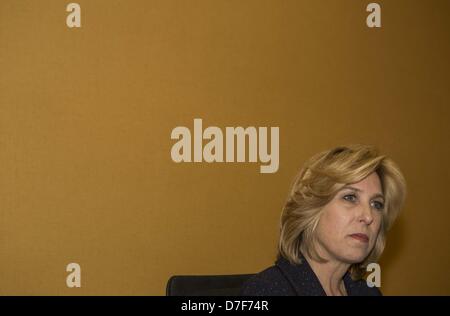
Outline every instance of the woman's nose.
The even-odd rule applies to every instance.
[[[361,206],[360,211],[361,212],[360,217],[360,221],[364,222],[366,225],[370,225],[373,221],[373,217],[372,210],[369,204],[368,206]]]

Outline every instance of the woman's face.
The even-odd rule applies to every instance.
[[[316,230],[317,236],[319,254],[325,259],[334,260],[351,264],[362,262],[368,255],[374,246],[378,235],[382,218],[382,211],[384,207],[384,200],[380,180],[376,173],[372,173],[360,182],[344,186],[328,204],[324,208]]]

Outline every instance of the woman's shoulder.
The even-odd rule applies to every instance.
[[[378,287],[370,287],[366,281],[367,280],[361,279],[353,282],[350,277],[346,275],[346,278],[351,281],[347,282],[346,285],[352,296],[382,296],[382,294]]]
[[[326,295],[318,279],[309,265],[306,260],[299,264],[292,264],[283,258],[278,258],[274,265],[254,275],[243,284],[241,288],[240,295],[247,296],[293,296],[297,295],[306,296],[315,296]],[[379,289],[375,287],[369,287],[367,283],[364,279],[354,280],[351,278],[350,273],[346,273],[344,280],[348,295],[353,296],[378,296],[382,295]]]
[[[246,281],[243,285],[241,289],[240,295],[245,296],[288,296],[295,295],[289,283],[285,278],[278,267],[274,265],[256,274]]]

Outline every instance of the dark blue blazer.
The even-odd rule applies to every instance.
[[[279,257],[274,266],[268,268],[252,277],[244,283],[240,294],[244,296],[325,296],[326,294],[321,285],[319,280],[306,260],[302,258],[302,263],[298,265],[293,265],[283,257]],[[344,275],[344,282],[348,296],[378,296],[382,295],[378,288],[374,287],[372,288],[368,287],[365,280],[353,281],[348,272]]]

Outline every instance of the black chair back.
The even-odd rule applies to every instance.
[[[245,281],[255,274],[241,274],[239,275],[213,275],[205,276],[207,275],[195,276],[172,276],[168,281],[166,289],[166,295],[169,296],[238,296],[242,285]]]

